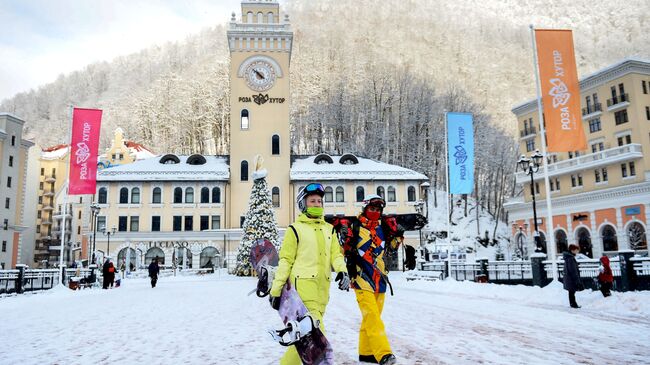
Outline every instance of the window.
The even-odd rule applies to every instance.
[[[635,164],[634,162],[630,162],[629,165],[630,176],[634,176],[636,175],[635,168]]]
[[[131,216],[130,219],[130,231],[133,232],[138,232],[139,230],[139,216]]]
[[[184,219],[184,230],[187,231],[192,231],[193,229],[193,216],[185,216]]]
[[[631,144],[631,135],[627,134],[629,135],[621,136],[620,136],[617,138],[618,146],[622,146],[627,144]]]
[[[97,219],[97,229],[100,230],[104,229],[106,226],[106,216],[98,216]]]
[[[160,231],[160,216],[152,216],[151,226],[151,230],[152,232],[156,232]]]
[[[42,211],[39,210],[37,213],[37,219],[40,219],[42,216]]]
[[[395,202],[396,200],[396,192],[394,187],[390,186],[389,186],[387,190],[387,201],[390,202]]]
[[[531,151],[535,150],[535,141],[532,139],[526,141],[526,148],[527,152],[531,152]]]
[[[2,252],[6,252],[7,242],[8,241],[3,240],[2,243]]]
[[[52,177],[55,178],[56,178],[56,168],[52,168]]]
[[[44,176],[44,168],[41,168],[40,171],[40,175],[43,176]]]
[[[12,178],[13,177],[8,177],[7,180],[7,187],[10,188],[11,188]]]
[[[246,161],[242,161],[240,165],[240,176],[241,176],[240,180],[243,181],[248,181],[248,162]]]
[[[131,190],[131,203],[134,204],[139,204],[140,202],[140,189],[136,187]]]
[[[161,188],[159,187],[155,187],[152,192],[152,203],[155,204],[160,204],[161,202]]]
[[[3,230],[8,230],[8,219],[4,219],[3,224]]]
[[[333,191],[332,187],[329,186],[325,188],[324,198],[324,202],[333,202]]]
[[[535,186],[535,194],[540,194],[539,182],[538,184],[536,181]]]
[[[212,203],[221,203],[221,199],[220,188],[218,187],[213,187],[212,190]]]
[[[173,231],[180,231],[183,229],[181,228],[182,222],[182,216],[174,216],[173,219]]]
[[[194,203],[194,191],[192,187],[188,187],[185,191],[185,203]]]
[[[38,199],[38,204],[42,204],[43,200],[43,196],[39,196]]]
[[[5,203],[5,208],[8,209],[10,208],[10,198],[6,198]]]
[[[182,194],[183,196],[182,188],[178,187],[177,186],[174,190],[174,196],[173,203],[178,204],[182,203]]]
[[[207,187],[202,187],[201,189],[200,198],[200,202],[203,203],[209,203],[210,201],[210,189]]]
[[[249,128],[249,113],[247,109],[243,109],[241,112],[241,129],[244,130],[248,130]]]
[[[124,232],[127,231],[127,216],[119,216],[118,223],[118,229],[120,232]]]
[[[553,180],[549,180],[549,183],[550,191],[554,191],[555,190],[554,186],[554,182]]]
[[[645,80],[642,80],[642,89],[644,94],[645,94],[649,93],[646,91],[648,91],[647,87],[646,82]]]
[[[82,211],[81,213],[81,209],[78,213],[78,219],[81,219]]]
[[[560,180],[558,179],[556,179],[556,190],[560,190],[561,189],[560,184]]]
[[[628,176],[627,171],[627,164],[623,163],[622,165],[621,163],[621,174],[623,178],[627,177]]]
[[[599,131],[602,129],[601,126],[601,122],[600,118],[596,118],[589,120],[589,127],[590,133],[594,133]]]
[[[336,188],[336,202],[344,202],[344,188],[340,186]]]
[[[364,199],[365,195],[364,188],[360,186],[359,185],[356,189],[356,202],[362,202]]]
[[[619,85],[619,91],[621,98],[621,102],[625,101],[624,97],[625,95],[624,85],[625,84],[621,83]]]
[[[257,23],[263,23],[264,21],[264,16],[262,12],[258,12],[257,17]]]
[[[127,204],[128,202],[128,190],[126,187],[122,187],[120,190],[120,194],[119,201],[120,204]]]
[[[280,137],[277,135],[273,135],[272,138],[272,155],[279,155],[280,153]]]
[[[248,12],[247,15],[247,23],[253,23],[253,14],[252,12]]]
[[[604,143],[602,142],[596,142],[591,145],[592,149],[592,153],[596,153],[596,152],[604,150]]]
[[[413,186],[409,186],[407,190],[406,188],[406,194],[408,197],[408,201],[413,202],[415,201],[415,187]]]
[[[245,216],[240,216],[240,227],[244,227],[245,221]]]
[[[647,120],[650,120],[650,106],[647,106],[645,107],[646,115]]]
[[[267,15],[267,23],[274,23],[274,16],[272,12],[269,12]]]
[[[13,156],[9,156],[9,167],[13,167]]]
[[[601,182],[600,172],[601,171],[597,169],[597,170],[594,171],[595,175],[595,182],[597,183]]]
[[[603,243],[603,251],[617,251],[618,249],[617,238],[615,229],[611,226],[607,225],[602,228],[601,235]]]
[[[11,146],[15,146],[16,136],[12,135],[11,142]]]
[[[208,230],[209,228],[209,216],[200,216],[200,229],[201,231]]]
[[[220,229],[220,216],[218,215],[217,215],[210,217],[212,218],[212,222],[211,223],[212,229]]]
[[[41,231],[41,227],[42,226],[38,225],[36,227],[36,233],[40,233]]]
[[[276,208],[280,207],[280,191],[279,187],[273,187],[272,190],[272,201],[273,207],[277,207]]]
[[[626,123],[629,121],[628,118],[627,109],[615,112],[615,124],[618,125]]]
[[[577,175],[578,179],[578,186],[583,186],[583,179],[581,174],[579,174]]]
[[[107,202],[107,188],[103,187],[102,186],[99,190],[98,195],[98,203],[101,204],[106,204]]]
[[[386,199],[385,194],[385,190],[382,186],[378,186],[376,190],[377,195],[379,195],[382,199]]]

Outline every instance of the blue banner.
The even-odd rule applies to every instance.
[[[446,113],[447,127],[448,154],[447,158],[449,173],[449,192],[452,194],[469,194],[473,192],[474,178],[474,151],[473,128],[473,118],[472,114],[466,113]]]

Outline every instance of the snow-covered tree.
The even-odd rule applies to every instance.
[[[266,180],[267,172],[262,166],[262,159],[259,155],[255,157],[255,170],[253,173],[253,185],[249,201],[249,207],[245,217],[244,223],[242,228],[244,233],[238,250],[235,270],[235,274],[241,276],[247,276],[252,274],[253,270],[250,260],[250,255],[252,244],[259,239],[266,239],[273,243],[278,250],[279,248],[279,234],[275,217],[270,191]]]

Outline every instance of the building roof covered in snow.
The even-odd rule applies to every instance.
[[[157,156],[153,152],[141,144],[133,141],[125,140],[124,145],[129,149],[130,153],[134,156],[135,160],[139,160],[151,158]]]
[[[322,153],[314,156],[296,156],[292,164],[290,174],[291,180],[393,180],[429,180],[426,176],[413,170],[399,166],[389,164],[366,158],[358,157],[352,154],[346,154],[339,156],[330,155]]]
[[[52,147],[42,148],[41,153],[41,159],[46,160],[53,160],[60,159],[66,156],[70,147],[66,144],[60,144]]]
[[[115,166],[101,170],[97,174],[97,181],[229,181],[229,167],[227,163],[227,158],[216,156],[205,156],[196,154],[189,156],[179,156],[172,154],[167,154],[137,161],[127,164]]]

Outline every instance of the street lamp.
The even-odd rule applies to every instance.
[[[96,237],[98,220],[98,216],[101,209],[99,205],[100,204],[94,203],[90,205],[90,206],[92,218],[93,234],[92,247],[91,251],[92,253],[92,263],[95,264],[96,256],[95,258],[96,241]]]
[[[101,231],[104,235],[108,237],[107,244],[107,256],[110,256],[110,237],[115,234],[117,230],[115,226],[114,226],[109,230],[108,231],[104,225],[101,229]]]
[[[543,248],[541,244],[540,234],[539,233],[537,216],[536,209],[535,191],[534,180],[534,174],[538,172],[541,165],[543,161],[543,155],[537,149],[534,154],[529,158],[522,154],[516,165],[523,170],[527,175],[530,175],[530,183],[533,207],[534,223],[534,240],[536,248],[536,252],[542,252]]]

